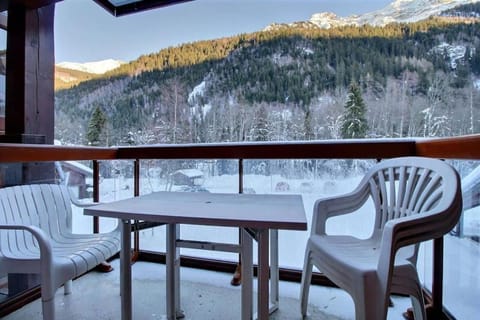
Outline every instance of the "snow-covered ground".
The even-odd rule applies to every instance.
[[[447,235],[445,239],[444,304],[459,319],[475,319],[480,309],[478,302],[480,298],[480,247],[479,243],[470,239]],[[302,194],[309,225],[315,199],[348,192],[353,189],[361,179],[360,175],[347,178],[309,180],[301,179],[287,179],[278,175],[269,176],[257,175],[244,175],[244,187],[259,193],[289,193]],[[279,235],[279,257],[281,266],[302,269],[305,245],[309,232],[281,231]],[[346,233],[362,237],[368,237],[373,223],[372,204],[368,203],[357,213],[331,220],[327,226],[330,233]],[[238,239],[238,230],[234,228],[210,227],[183,225],[181,229],[181,238],[217,242],[236,243]],[[133,196],[133,180],[119,177],[114,179],[104,179],[100,186],[100,198],[103,203]],[[140,244],[141,249],[165,252],[165,227],[160,227],[141,231]],[[211,192],[234,193],[238,191],[238,176],[234,175],[207,177],[203,186]],[[423,245],[419,259],[419,273],[427,287],[431,289],[431,243]],[[480,236],[480,210],[478,207],[465,212],[463,221],[465,231],[470,235]],[[188,249],[182,249],[182,254],[234,261],[238,260],[236,254],[213,251],[204,251]],[[142,194],[166,189],[166,183],[160,179],[145,178],[140,181]],[[91,218],[79,214],[74,221],[74,231],[79,232],[91,232]],[[101,230],[105,231],[115,226],[116,220],[101,218]],[[284,189],[287,184],[288,190]]]

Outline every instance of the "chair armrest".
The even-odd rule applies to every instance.
[[[370,194],[368,183],[365,181],[360,183],[355,190],[349,193],[337,196],[327,198],[319,199],[315,202],[313,212],[311,233],[314,234],[325,235],[326,231],[325,229],[327,220],[332,217],[351,213],[361,207],[367,200]]]
[[[79,199],[75,196],[74,196],[71,191],[67,186],[67,190],[71,203],[73,204],[77,207],[82,208],[86,208],[99,204],[101,204],[101,202],[90,202],[86,203],[79,201]]]
[[[88,202],[86,203],[82,202],[75,198],[72,198],[70,199],[72,203],[73,204],[77,207],[82,208],[86,208],[91,207],[95,205],[101,204],[103,202]]]
[[[49,238],[43,230],[35,226],[19,225],[0,225],[0,230],[9,230],[26,231],[32,234],[37,241],[39,245],[41,257],[41,260],[45,260],[42,263],[42,267],[44,264],[46,262],[49,267],[53,261],[53,256],[51,244]]]
[[[83,208],[83,209],[95,206],[98,204],[102,204],[104,202],[83,202],[79,201],[76,199],[71,199],[72,202],[76,207]]]
[[[73,204],[77,207],[83,209],[87,208],[104,203],[106,202],[92,202],[84,203],[75,198],[71,197],[70,199],[72,203]],[[120,232],[121,228],[121,225],[120,220],[119,220],[116,227],[111,231],[114,232]]]

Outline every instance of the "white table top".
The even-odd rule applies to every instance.
[[[298,195],[286,195],[232,194],[197,192],[156,192],[150,194],[118,201],[96,205],[85,209],[83,213],[87,215],[165,223],[208,225],[232,227],[237,227],[297,230],[307,230],[307,222],[302,197]]]

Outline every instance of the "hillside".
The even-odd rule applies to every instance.
[[[174,143],[269,140],[335,139],[340,137],[339,128],[348,85],[354,81],[360,85],[367,106],[370,137],[441,136],[479,132],[480,124],[473,119],[478,119],[479,107],[472,101],[479,101],[476,87],[480,73],[480,23],[470,12],[480,12],[478,4],[468,6],[469,17],[462,14],[462,8],[455,8],[455,12],[413,23],[396,23],[381,27],[369,26],[347,26],[325,29],[297,25],[221,39],[191,43],[143,56],[104,75],[78,84],[70,89],[56,91],[57,124],[56,133],[58,139],[66,143],[83,144],[93,110],[99,108],[108,119],[104,142],[111,144]],[[79,124],[73,131],[71,123]]]
[[[97,76],[96,74],[90,73],[85,72],[77,70],[55,66],[55,90],[67,89],[72,87],[82,82],[90,80]]]
[[[97,77],[101,77],[102,75],[123,65],[126,62],[110,59],[92,62],[82,63],[62,62],[55,65],[55,90],[67,89],[80,83]]]

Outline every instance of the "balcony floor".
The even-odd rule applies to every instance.
[[[230,287],[231,274],[183,268],[181,268],[181,291],[182,307],[186,314],[185,319],[240,319],[240,287]],[[63,296],[63,287],[57,291],[56,302],[56,311],[57,319],[94,320],[120,319],[119,273],[118,260],[114,260],[112,264],[116,270],[110,273],[100,273],[93,271],[73,282],[73,293],[67,296]],[[138,262],[132,267],[133,279],[133,310],[135,319],[165,319],[165,266],[161,264],[156,264],[144,262]],[[338,289],[312,286],[310,292],[309,319],[354,319],[353,301],[346,293]],[[280,286],[280,306],[270,319],[301,319],[298,299],[300,288],[300,284],[281,281]],[[6,320],[41,319],[41,302],[36,300],[2,319]],[[402,297],[394,297],[394,307],[389,309],[388,320],[403,319],[402,314],[410,305],[410,299]]]

